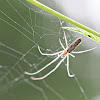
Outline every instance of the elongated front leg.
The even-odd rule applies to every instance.
[[[60,39],[59,38],[59,42],[62,48],[65,50],[65,48]]]
[[[45,55],[50,56],[58,55],[58,54],[63,52],[63,50],[55,53],[50,54],[42,53],[39,46],[38,45],[38,49],[41,55]]]
[[[72,54],[70,52],[69,55],[70,55],[74,58],[76,57]]]
[[[64,31],[64,36],[67,49],[68,49],[68,45],[67,38],[65,33]]]
[[[28,75],[33,75],[37,74],[49,66],[61,57],[62,54],[60,54],[60,55],[49,63],[45,66],[39,70],[33,73],[25,72],[24,73]]]
[[[68,76],[70,77],[74,77],[75,75],[74,74],[72,75],[70,74],[69,67],[69,53],[67,56],[67,68]]]
[[[31,77],[32,80],[40,80],[45,78],[55,71],[60,65],[62,63],[66,57],[66,55],[56,66],[55,68],[48,73],[42,77],[37,78]]]

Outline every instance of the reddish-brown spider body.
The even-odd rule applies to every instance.
[[[66,56],[67,54],[72,52],[76,47],[77,46],[81,43],[81,39],[77,39],[76,41],[71,44],[68,48],[62,55],[62,56]]]

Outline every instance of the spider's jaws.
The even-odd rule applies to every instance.
[[[63,52],[62,57],[64,57],[69,53],[66,51],[64,51],[64,54]]]

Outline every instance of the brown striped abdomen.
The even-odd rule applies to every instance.
[[[77,40],[71,44],[68,48],[67,52],[69,53],[73,51],[76,47],[77,46],[81,43],[81,39],[79,39]]]

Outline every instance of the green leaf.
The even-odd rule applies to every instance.
[[[79,28],[69,27],[63,27],[61,28],[65,29],[76,32],[81,33],[87,36],[97,42],[100,43],[100,39],[96,36],[84,30]]]

